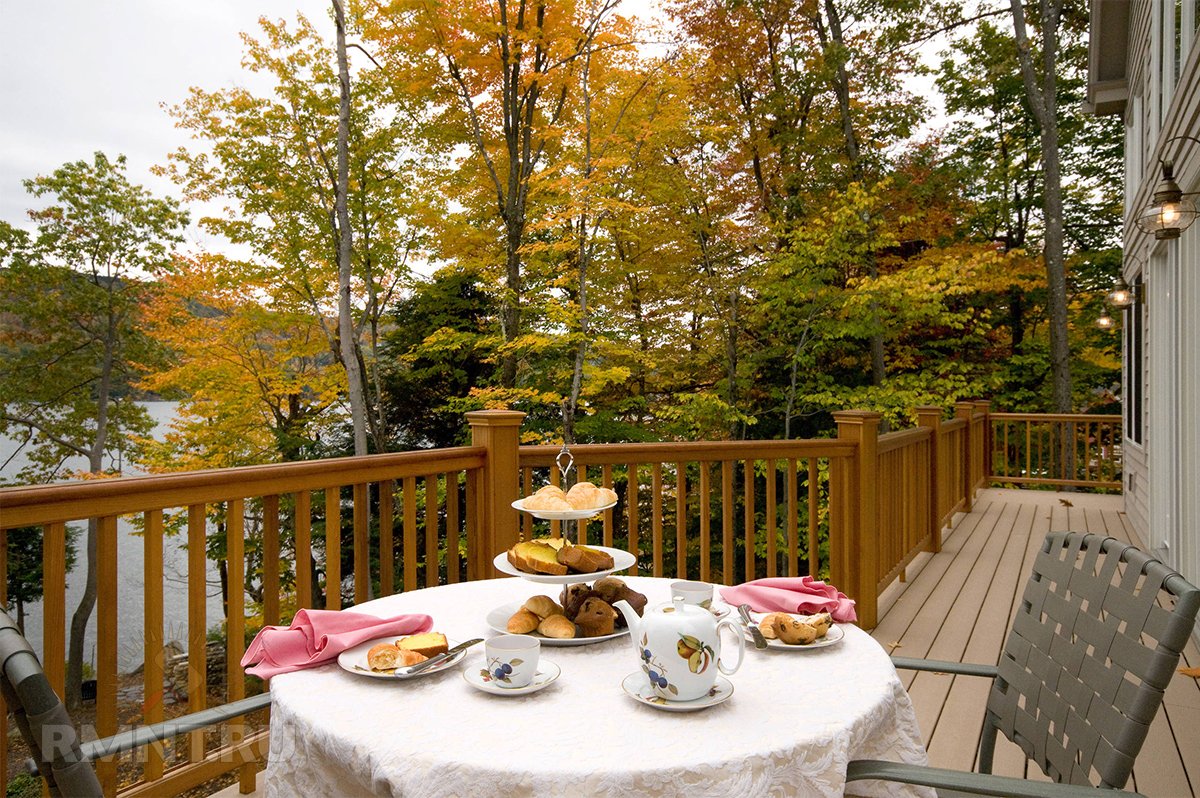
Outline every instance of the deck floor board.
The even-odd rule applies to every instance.
[[[881,644],[898,655],[959,661],[996,663],[1040,543],[1048,531],[1068,529],[1110,535],[1143,546],[1125,519],[1122,497],[991,489],[980,492],[970,513],[961,516],[945,537],[942,552],[917,559],[909,568],[908,581],[893,588],[874,635]],[[1179,675],[1171,683],[1148,736],[1129,786],[1153,798],[1200,798],[1200,690],[1200,681]],[[973,770],[988,686],[986,679],[901,671],[901,677],[908,688],[933,766]],[[1019,748],[1001,737],[996,748],[994,773],[1047,780],[1035,765],[1027,766]],[[1193,643],[1186,651],[1181,665],[1200,666],[1200,652]]]

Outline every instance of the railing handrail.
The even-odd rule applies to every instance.
[[[879,436],[877,454],[882,455],[928,439],[932,434],[928,428],[917,427],[892,432]]]
[[[159,509],[326,488],[332,485],[346,485],[482,468],[487,454],[483,447],[448,448],[196,471],[41,485],[0,488],[0,528],[14,528]]]
[[[1119,414],[1066,414],[1032,413],[989,412],[988,416],[993,420],[1000,421],[1009,420],[1014,421],[1033,420],[1046,422],[1057,421],[1071,422],[1094,421],[1120,421],[1123,417]]]
[[[713,461],[743,460],[750,456],[756,459],[780,459],[817,457],[828,458],[841,458],[854,456],[855,444],[831,438],[826,439],[655,442],[649,443],[581,444],[571,446],[570,451],[576,465],[617,465],[633,462]],[[519,448],[520,467],[545,466],[551,464],[562,448],[555,445],[524,445]]]

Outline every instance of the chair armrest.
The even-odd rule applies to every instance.
[[[92,761],[107,756],[117,754],[155,742],[218,724],[268,706],[271,702],[271,694],[268,692],[182,716],[174,719],[146,726],[140,726],[109,737],[80,744],[81,761]],[[33,775],[39,775],[37,764],[32,758],[25,761],[25,769]]]
[[[995,678],[998,672],[997,665],[988,665],[892,656],[892,661],[895,667],[912,670],[950,673],[954,674]]]
[[[1130,798],[1141,794],[1069,784],[1030,781],[1023,779],[929,767],[879,760],[854,760],[848,764],[847,782],[868,779],[891,781],[990,796],[1017,796],[1021,798],[1102,798],[1106,796]]]

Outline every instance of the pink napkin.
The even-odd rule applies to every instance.
[[[357,612],[301,609],[296,614],[290,626],[269,626],[262,629],[250,644],[241,661],[243,668],[249,663],[257,663],[245,672],[266,679],[282,673],[327,663],[345,650],[373,638],[394,635],[409,635],[429,630],[433,624],[430,616],[422,614],[407,614],[385,619]]]
[[[780,577],[759,579],[736,586],[720,588],[721,595],[725,602],[734,606],[747,603],[754,610],[760,612],[784,612],[806,614],[829,612],[835,622],[856,621],[855,602],[832,586],[808,576],[797,577]]]

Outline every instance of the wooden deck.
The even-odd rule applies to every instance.
[[[922,554],[908,568],[908,581],[891,586],[881,599],[879,624],[873,634],[880,643],[902,656],[995,664],[1029,572],[1035,552],[1049,530],[1088,531],[1127,540],[1144,547],[1126,522],[1122,497],[991,489],[980,492],[972,512],[960,518],[937,555]],[[1177,674],[1168,688],[1165,701],[1151,729],[1129,786],[1152,798],[1200,798],[1200,681]],[[911,694],[932,765],[967,770],[973,768],[988,686],[984,679],[902,671],[901,675]],[[997,744],[994,773],[1047,780],[1036,766],[1027,767],[1020,749],[1000,736]],[[1193,642],[1185,654],[1187,666],[1200,666],[1200,651]]]

